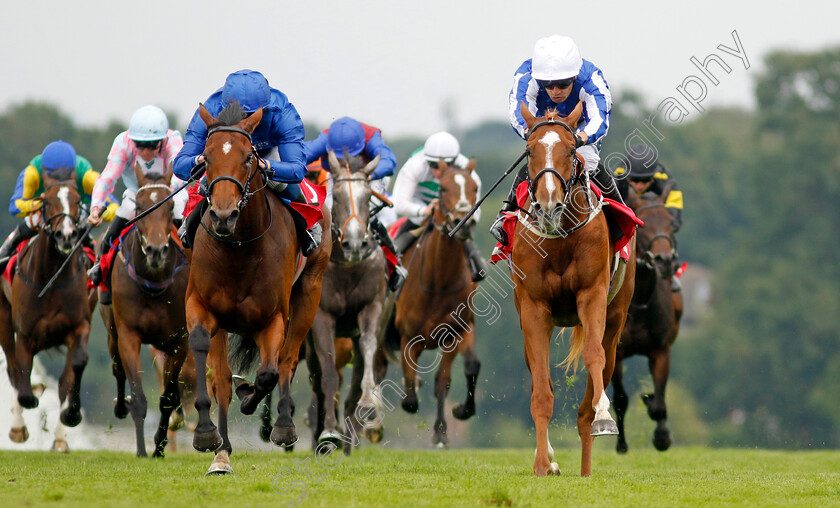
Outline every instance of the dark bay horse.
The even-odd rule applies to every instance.
[[[394,320],[395,331],[400,336],[400,352],[406,396],[402,401],[402,408],[411,414],[419,410],[416,391],[417,371],[431,372],[439,362],[435,382],[434,391],[437,401],[437,415],[434,427],[433,444],[440,447],[448,446],[447,426],[444,414],[445,399],[450,387],[452,363],[459,352],[463,357],[467,388],[467,401],[453,408],[452,413],[458,420],[466,420],[475,414],[475,389],[480,366],[475,347],[475,318],[470,299],[477,286],[472,280],[464,251],[463,241],[468,237],[469,226],[463,228],[451,239],[448,234],[466,215],[476,202],[477,186],[471,175],[477,163],[472,159],[466,168],[449,167],[441,159],[439,166],[443,172],[439,184],[439,204],[428,227],[415,244],[405,251],[403,258],[409,272],[396,305]],[[421,366],[418,362],[423,350],[441,349],[433,362]]]
[[[371,198],[370,175],[379,163],[379,156],[367,163],[361,156],[351,157],[346,152],[340,162],[331,149],[328,156],[333,183],[333,200],[331,212],[333,223],[331,256],[329,265],[324,273],[322,295],[311,331],[312,347],[317,356],[318,368],[311,369],[317,405],[316,421],[312,422],[314,434],[313,446],[322,441],[329,440],[349,451],[352,441],[339,435],[335,405],[339,382],[336,361],[335,341],[337,337],[354,337],[354,350],[361,362],[354,363],[354,381],[345,409],[345,415],[357,431],[364,425],[367,437],[376,442],[382,437],[381,420],[382,409],[381,398],[375,392],[373,361],[378,345],[376,330],[383,308],[386,292],[386,265],[382,250],[368,231]],[[360,422],[355,413],[359,404],[365,408],[365,422]],[[364,371],[356,374],[357,367]]]
[[[137,457],[146,457],[143,425],[147,409],[147,401],[143,391],[140,350],[142,344],[148,344],[165,353],[163,390],[160,400],[161,419],[155,437],[154,457],[162,457],[167,443],[167,430],[171,412],[180,405],[178,378],[188,350],[184,303],[189,271],[185,253],[172,236],[173,220],[173,202],[171,199],[137,222],[135,227],[123,237],[118,255],[114,259],[111,278],[112,306],[102,305],[100,311],[108,333],[108,344],[113,363],[112,370],[117,382],[117,397],[113,413],[119,418],[124,418],[130,410],[135,425]],[[138,215],[170,195],[171,166],[165,174],[153,173],[144,175],[138,164],[135,173],[139,186],[135,198]],[[125,383],[128,379],[131,394],[130,403],[125,398]]]
[[[29,436],[21,415],[23,408],[38,408],[39,402],[31,387],[30,378],[34,356],[40,351],[66,345],[67,351],[65,368],[59,379],[59,396],[61,404],[60,422],[56,428],[53,450],[68,451],[65,426],[74,427],[81,422],[80,383],[88,358],[86,349],[90,332],[91,316],[86,273],[88,259],[81,249],[71,252],[82,231],[79,227],[81,204],[76,184],[75,170],[43,173],[44,188],[41,225],[38,234],[30,240],[18,257],[15,276],[11,285],[3,280],[3,295],[0,299],[0,341],[6,356],[10,381],[16,392],[13,398],[11,440],[23,443]],[[69,255],[73,256],[41,300],[38,296]]]
[[[610,403],[605,390],[613,373],[616,349],[625,321],[632,294],[635,269],[634,244],[630,239],[630,258],[627,262],[623,285],[609,302],[611,290],[610,271],[614,248],[607,221],[581,167],[576,164],[576,141],[574,132],[582,111],[580,103],[567,118],[561,118],[552,110],[545,117],[535,118],[523,102],[520,109],[528,128],[527,146],[528,160],[528,199],[519,214],[510,262],[515,302],[524,336],[526,363],[532,375],[531,408],[537,439],[534,473],[538,476],[559,472],[548,437],[548,426],[553,413],[554,397],[550,369],[550,345],[554,326],[573,327],[570,351],[564,362],[567,367],[576,366],[580,355],[588,372],[585,396],[578,409],[577,426],[582,445],[581,476],[591,476],[591,452],[593,435],[617,434],[616,425],[608,411]],[[540,248],[535,248],[533,242],[523,241],[523,234],[538,240]]]
[[[639,197],[631,187],[628,198],[628,204],[645,223],[638,231],[636,262],[635,291],[630,307],[629,315],[617,349],[615,370],[613,374],[614,403],[619,434],[616,449],[620,453],[626,453],[627,447],[624,431],[624,418],[629,400],[623,384],[622,360],[634,355],[641,355],[648,358],[649,369],[654,381],[654,393],[641,395],[649,416],[657,422],[653,442],[656,449],[662,451],[667,450],[671,443],[670,432],[666,425],[667,415],[665,400],[665,390],[670,368],[670,350],[677,337],[683,308],[682,292],[671,292],[670,276],[674,275],[676,259],[675,251],[676,243],[672,216],[665,207],[664,201],[668,194],[667,188],[660,198]]]
[[[220,410],[218,430],[210,418],[210,403],[205,376],[208,356],[215,362],[227,364],[227,341],[211,339],[221,329],[240,335],[233,345],[234,356],[249,360],[259,353],[260,363],[254,383],[240,382],[236,389],[243,414],[252,414],[266,395],[276,386],[280,386],[279,415],[270,436],[276,445],[291,445],[297,438],[291,412],[290,383],[299,360],[300,347],[312,324],[320,300],[322,277],[329,261],[331,240],[329,212],[325,209],[321,224],[324,232],[323,244],[309,258],[302,258],[291,212],[270,189],[251,141],[251,134],[262,119],[262,109],[245,118],[238,103],[233,102],[215,118],[200,104],[199,112],[208,129],[205,150],[208,207],[193,243],[190,276],[186,296],[186,315],[190,348],[196,360],[197,380],[195,407],[200,417],[192,441],[198,451],[217,451],[209,472],[228,472],[232,470],[229,458],[232,449],[227,433],[227,413]],[[216,379],[218,369],[214,367],[214,384],[216,391],[232,383],[229,373]]]

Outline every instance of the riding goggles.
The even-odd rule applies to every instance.
[[[545,80],[537,80],[538,84],[544,89],[557,88],[564,89],[568,87],[573,83],[575,78],[571,77],[572,78],[568,78],[560,80],[553,80],[549,81]]]

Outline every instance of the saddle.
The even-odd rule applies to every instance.
[[[11,285],[13,281],[16,268],[17,261],[20,254],[31,239],[26,239],[19,244],[15,252],[10,258],[2,275],[5,280]],[[94,251],[88,247],[83,247],[85,253],[92,264],[96,262],[96,257]],[[88,286],[90,286],[90,281],[88,281]]]

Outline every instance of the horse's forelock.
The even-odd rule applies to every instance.
[[[46,175],[51,179],[56,181],[75,180],[75,168],[63,168],[50,171],[46,171]]]
[[[237,99],[231,99],[228,104],[220,113],[217,119],[217,123],[209,127],[211,129],[218,126],[236,126],[247,116]]]

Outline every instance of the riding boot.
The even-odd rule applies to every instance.
[[[298,232],[298,236],[302,254],[304,257],[308,257],[320,246],[323,235],[323,230],[320,223],[316,223],[307,230],[305,220],[298,213],[294,212],[292,214]],[[271,180],[267,184],[279,197],[300,203],[309,204],[304,194],[300,189],[300,184],[288,184]]]
[[[401,266],[400,261],[401,254],[398,251],[386,228],[377,217],[371,217],[369,221],[370,230],[378,244],[393,253],[397,259],[397,263],[390,275],[388,279],[388,289],[396,294],[399,291],[404,283],[407,276],[407,270]]]
[[[503,220],[505,216],[505,212],[512,212],[518,210],[518,205],[516,201],[516,193],[520,183],[526,179],[527,175],[527,167],[523,166],[517,173],[514,180],[508,195],[504,202],[502,207],[498,214],[496,219],[490,229],[491,235],[501,244],[507,246],[509,240],[503,229]]]
[[[486,262],[480,253],[480,251],[471,239],[467,239],[464,243],[464,248],[471,274],[473,282],[478,282],[482,280],[486,277]]]
[[[411,228],[407,228],[407,229],[399,231],[393,241],[396,251],[400,255],[404,254],[414,243],[418,239],[412,233]]]
[[[615,181],[613,174],[609,171],[601,164],[599,163],[596,171],[590,173],[590,177],[594,180],[603,193],[605,197],[622,204],[625,204],[620,191]]]
[[[673,292],[677,292],[681,291],[681,284],[678,277],[674,275],[671,279],[671,291]]]
[[[25,222],[21,222],[16,227],[8,236],[0,247],[0,273],[4,270],[12,254],[20,243],[25,240],[31,238],[37,234],[37,231],[29,227]]]
[[[181,225],[178,230],[178,235],[185,249],[191,248],[198,228],[207,206],[207,199],[203,199],[198,203],[187,217],[183,220]]]
[[[103,275],[100,264],[101,258],[109,252],[111,248],[111,244],[115,239],[119,237],[123,229],[129,220],[118,216],[113,219],[106,232],[99,250],[97,261],[87,274],[92,283],[97,286],[101,284]]]

